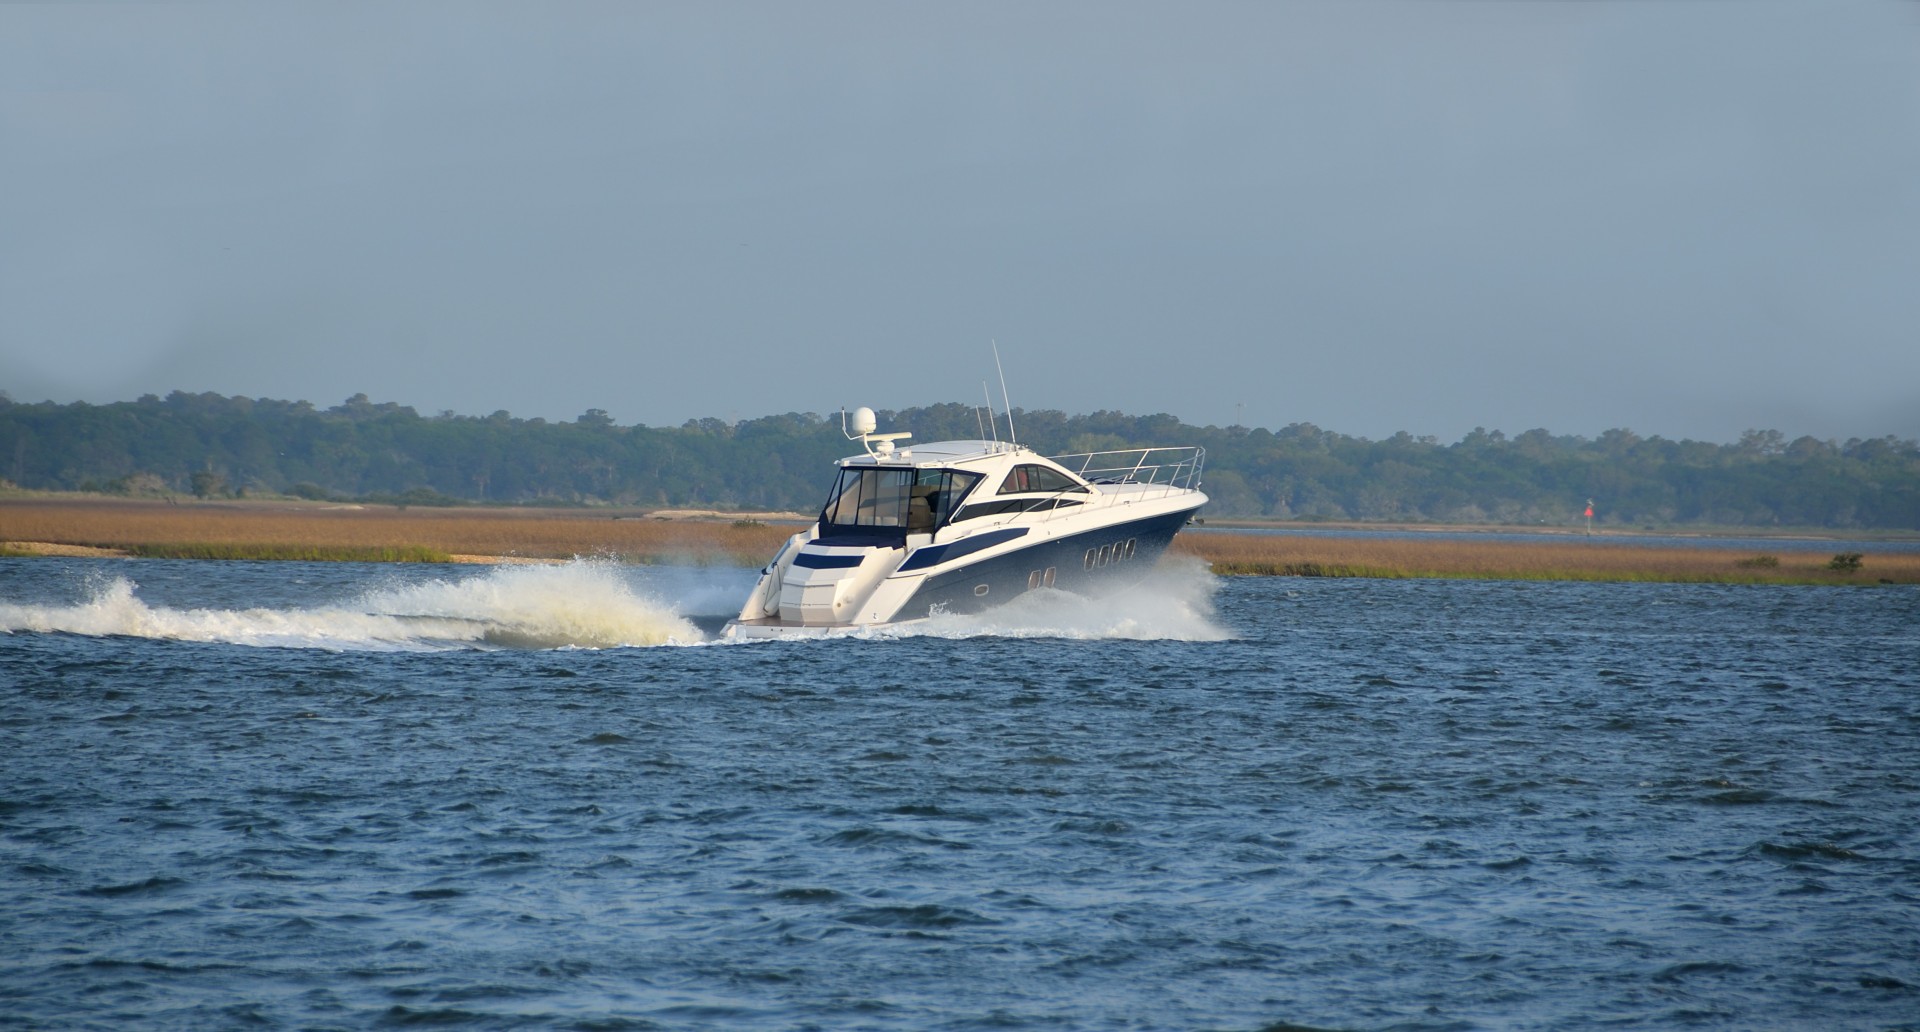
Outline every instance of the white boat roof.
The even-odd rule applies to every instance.
[[[1197,485],[1205,450],[1196,446],[1156,447],[1131,447],[1114,450],[1055,456],[1042,455],[1029,447],[1004,441],[968,439],[913,443],[907,433],[869,434],[856,438],[869,446],[869,452],[845,457],[836,462],[840,469],[878,468],[921,469],[959,468],[991,478],[1028,463],[1049,467],[1097,495],[1112,489],[1123,493],[1147,486],[1198,493]]]
[[[838,460],[840,466],[859,465],[935,467],[970,461],[1004,458],[1015,455],[1038,457],[1031,449],[1004,442],[985,440],[955,440],[923,443],[903,442],[897,450],[883,457],[861,453]]]

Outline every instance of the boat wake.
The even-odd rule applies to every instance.
[[[349,652],[370,651],[417,652],[484,649],[590,649],[711,644],[723,618],[703,614],[739,593],[736,585],[707,571],[639,570],[606,560],[582,559],[553,566],[499,566],[474,574],[368,588],[339,602],[282,608],[188,608],[149,603],[128,576],[100,577],[82,589],[85,597],[71,604],[17,604],[0,601],[0,633],[51,633]],[[1199,562],[1167,560],[1142,583],[1095,599],[1050,589],[1031,591],[992,611],[971,615],[940,615],[913,623],[851,629],[843,635],[865,639],[986,637],[1211,641],[1232,636],[1214,622],[1212,600],[1218,582]]]
[[[641,591],[618,563],[580,559],[562,565],[497,567],[478,575],[369,589],[351,601],[307,608],[197,609],[151,605],[138,596],[136,583],[125,577],[105,578],[92,586],[85,600],[69,605],[0,605],[0,630],[222,643],[246,646],[312,648],[338,651],[433,651],[494,648],[604,648],[695,643],[705,636],[670,604]]]

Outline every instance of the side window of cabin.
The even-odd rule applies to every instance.
[[[1031,481],[1033,490],[1051,493],[1066,492],[1086,492],[1086,488],[1062,473],[1046,467],[1034,466]]]
[[[1022,464],[1011,470],[999,488],[998,494],[1032,493],[1085,492],[1086,488],[1056,470],[1034,464]]]

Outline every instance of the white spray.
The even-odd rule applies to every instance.
[[[701,640],[700,631],[665,603],[636,590],[624,567],[609,561],[578,560],[562,565],[497,567],[478,575],[370,590],[352,601],[318,607],[283,609],[188,609],[147,605],[131,580],[117,576],[94,587],[88,599],[73,605],[23,605],[0,603],[0,631],[58,632],[94,636],[112,635],[270,647],[298,647],[348,651],[420,651],[484,647],[595,648],[686,643]]]

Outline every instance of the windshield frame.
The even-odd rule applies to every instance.
[[[911,533],[930,534],[949,524],[964,499],[986,478],[983,474],[959,469],[892,466],[844,465],[819,515],[819,533],[822,538],[869,539],[898,545]]]

